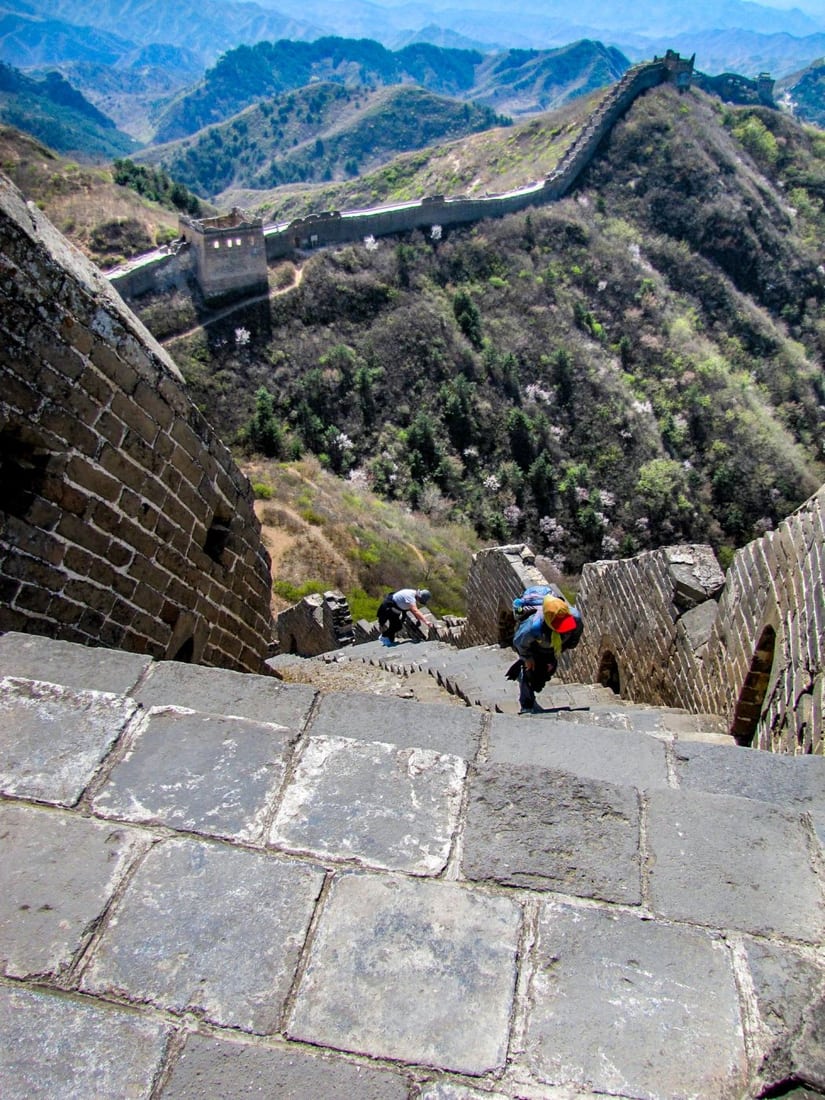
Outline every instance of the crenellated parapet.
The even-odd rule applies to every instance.
[[[181,215],[179,220],[181,235],[190,246],[196,279],[207,302],[263,291],[267,289],[267,263],[262,220],[254,217],[236,207],[230,213],[209,218],[197,219]]]
[[[272,635],[269,559],[262,543],[250,485],[189,396],[177,367],[92,264],[66,241],[8,179],[0,175],[0,615],[0,631],[13,630],[244,671],[261,671]]]
[[[193,253],[191,258],[183,252],[178,259],[158,254],[143,263],[134,262],[110,273],[110,279],[128,301],[152,285],[152,273],[157,266],[158,278],[172,279],[190,264],[207,299],[258,292],[266,287],[266,263],[287,257],[295,252],[419,230],[431,233],[434,227],[449,228],[501,217],[559,199],[569,191],[593,159],[602,141],[638,96],[655,87],[669,82],[682,90],[690,86],[694,62],[669,49],[664,57],[632,66],[606,93],[554,171],[545,178],[508,192],[475,197],[434,195],[411,201],[363,209],[323,211],[288,221],[263,226],[238,210],[214,219],[196,220],[181,217],[181,231]],[[263,268],[258,241],[262,233],[264,244]]]
[[[737,551],[727,572],[723,573],[710,547],[702,545],[678,545],[644,553],[629,559],[585,564],[576,600],[586,626],[578,647],[563,657],[557,678],[567,683],[603,683],[628,701],[723,716],[727,730],[741,743],[784,754],[825,753],[825,595],[822,564],[825,559],[825,486],[774,530]],[[468,630],[463,641],[509,644],[506,626],[512,600],[522,587],[544,580],[528,547],[504,546],[476,554],[467,583]]]

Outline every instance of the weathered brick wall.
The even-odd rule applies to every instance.
[[[565,682],[608,683],[627,700],[723,716],[727,729],[741,741],[762,749],[786,753],[825,753],[823,718],[825,711],[825,487],[776,529],[738,551],[727,574],[723,574],[710,547],[691,545],[668,547],[625,560],[591,563],[584,567],[576,600],[586,627],[578,647],[564,658],[557,676]],[[469,620],[462,644],[507,643],[503,629],[509,606],[522,587],[544,581],[527,546],[488,549],[475,556],[467,585]]]
[[[497,643],[507,645],[511,642],[514,624],[512,602],[526,587],[548,582],[536,566],[535,557],[526,545],[520,544],[483,550],[474,555],[466,586],[467,619],[461,641],[462,647]]]
[[[772,532],[742,548],[734,557],[719,603],[719,614],[710,637],[704,668],[709,694],[718,712],[729,716],[732,726],[747,722],[755,693],[761,712],[754,742],[761,748],[793,753],[806,752],[825,753],[825,735],[823,728],[825,681],[825,592],[822,585],[825,568],[825,486]]]
[[[702,693],[697,693],[701,676],[702,653],[717,613],[716,600],[726,580],[710,547],[683,545],[644,553],[628,560],[595,562],[584,567],[576,602],[585,622],[585,632],[568,665],[567,678],[592,683],[618,679],[619,694],[630,700],[710,712]]]
[[[277,616],[276,631],[279,652],[296,654],[307,657],[316,656],[354,642],[354,627],[346,598],[340,591],[334,590],[319,594],[310,594]]]
[[[0,176],[0,619],[0,630],[12,629],[241,670],[261,671],[271,636],[269,559],[262,545],[250,487],[187,394],[177,368],[102,277],[4,177]]]

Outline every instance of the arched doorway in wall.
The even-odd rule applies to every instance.
[[[177,662],[188,663],[192,663],[194,654],[194,640],[191,636],[182,644],[170,659]]]
[[[603,686],[609,687],[615,694],[619,695],[621,688],[620,674],[618,662],[612,651],[607,650],[602,654],[597,675],[597,683]]]
[[[198,664],[205,648],[207,630],[205,624],[192,613],[187,611],[179,614],[176,620],[162,659],[176,662]]]
[[[735,738],[738,744],[747,746],[751,745],[758,726],[774,660],[776,641],[776,629],[768,624],[762,632],[735,707],[730,732]]]

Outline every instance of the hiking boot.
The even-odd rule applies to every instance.
[[[529,707],[522,707],[519,712],[520,715],[529,714],[541,714],[546,712],[546,709],[537,703]]]
[[[383,635],[379,636],[379,642],[386,647],[396,647],[399,643]]]

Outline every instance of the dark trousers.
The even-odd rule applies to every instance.
[[[377,615],[379,627],[382,635],[394,642],[396,634],[401,630],[405,620],[405,612],[398,608],[393,601],[392,594],[388,594],[379,606]]]
[[[528,670],[522,665],[519,676],[519,704],[522,709],[530,709],[536,705],[536,693],[541,692],[550,678],[556,670],[557,662],[554,654],[545,652],[531,654],[535,666],[532,670]]]

